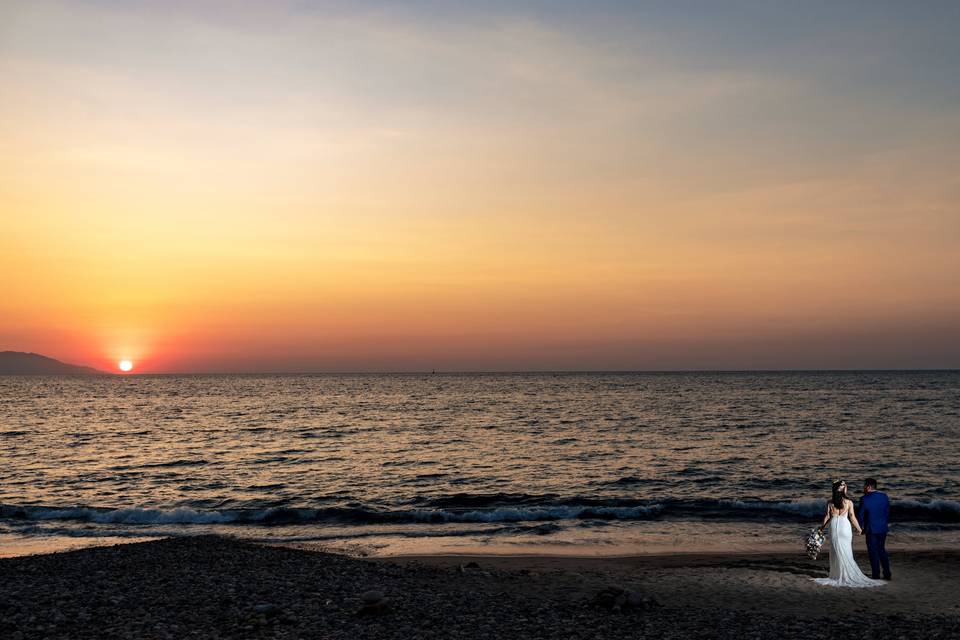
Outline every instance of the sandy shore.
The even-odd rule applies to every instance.
[[[0,560],[0,637],[7,638],[405,638],[737,638],[960,638],[960,552],[898,553],[894,558],[894,581],[876,590],[843,590],[817,586],[809,578],[827,574],[827,558],[814,561],[795,555],[681,555],[620,558],[423,556],[368,560],[288,548],[257,546],[213,536],[165,540]]]

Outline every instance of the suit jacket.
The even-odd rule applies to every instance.
[[[876,491],[862,495],[859,502],[858,517],[865,534],[888,534],[889,499],[885,493]]]

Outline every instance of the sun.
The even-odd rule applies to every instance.
[[[131,360],[123,359],[118,364],[119,369],[124,372],[128,372],[132,370],[133,364]]]

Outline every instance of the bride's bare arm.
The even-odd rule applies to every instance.
[[[824,518],[819,528],[822,531],[827,525],[829,521],[831,516],[830,507],[830,502],[827,503],[826,512]]]
[[[855,511],[851,501],[849,504],[849,518],[853,527],[856,531],[858,535],[862,533],[862,529],[858,522]]]

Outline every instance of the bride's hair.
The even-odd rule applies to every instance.
[[[835,508],[842,509],[844,499],[849,499],[849,497],[846,493],[845,482],[844,480],[838,480],[832,483],[832,502]],[[844,490],[841,490],[841,486],[843,486]]]

